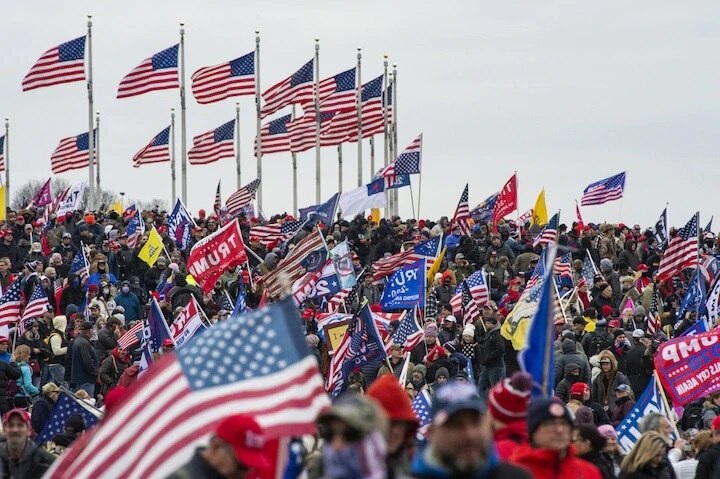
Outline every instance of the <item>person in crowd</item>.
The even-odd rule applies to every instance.
[[[59,455],[75,441],[86,430],[87,426],[85,419],[81,414],[71,414],[65,421],[63,431],[53,436],[51,440],[54,445],[55,445],[54,452]]]
[[[0,444],[0,469],[5,477],[16,478],[39,478],[49,469],[55,459],[52,455],[36,445],[30,438],[32,432],[30,415],[23,409],[17,408],[9,411],[3,416],[3,427],[5,438]]]
[[[67,319],[66,315],[57,315],[52,320],[52,330],[44,341],[46,345],[46,350],[48,355],[47,364],[49,378],[57,384],[67,387],[65,379],[65,363],[68,347],[68,342],[66,337]]]
[[[600,434],[597,428],[593,425],[581,425],[576,427],[573,433],[573,444],[579,457],[584,460],[594,465],[600,472],[603,479],[614,479],[616,476],[612,463],[602,454],[607,442],[604,436]]]
[[[666,444],[664,438],[658,433],[654,431],[649,431],[642,434],[637,442],[629,453],[622,461],[621,468],[620,479],[639,479],[659,477],[673,477],[674,473],[671,467],[666,461]]]
[[[654,412],[644,416],[639,422],[640,430],[643,433],[651,431],[656,432],[664,439],[666,445],[666,449],[664,462],[668,463],[668,468],[671,463],[678,462],[682,457],[685,441],[681,438],[676,438],[673,442],[673,425],[667,417],[659,413]]]
[[[555,386],[557,386],[563,378],[563,374],[565,370],[565,365],[572,364],[579,366],[580,371],[579,380],[586,383],[590,383],[591,377],[591,368],[587,359],[581,354],[577,352],[577,342],[571,334],[570,336],[562,340],[562,354],[556,359],[555,366]]]
[[[122,280],[120,291],[114,298],[115,304],[124,308],[124,315],[127,322],[139,320],[141,312],[140,304],[140,300],[136,294],[132,292],[129,280]]]
[[[86,321],[81,324],[79,335],[73,340],[72,351],[70,385],[76,390],[81,389],[85,390],[90,396],[94,396],[96,383],[99,371],[99,363],[96,351],[90,341],[94,334],[94,328],[92,322]]]
[[[483,397],[487,396],[491,388],[506,376],[505,349],[505,343],[500,334],[500,325],[497,319],[493,315],[483,319],[486,332],[480,344],[480,356],[478,361],[482,367],[480,373],[478,380],[478,384],[480,392]]]
[[[697,467],[699,463],[698,458],[702,453],[713,445],[713,434],[711,430],[704,430],[698,432],[691,440],[691,452],[687,458],[672,464],[677,479],[694,479],[697,474]],[[720,455],[715,459],[720,460]]]
[[[385,374],[391,373],[398,379],[399,379],[405,366],[405,359],[404,346],[399,344],[392,344],[390,348],[388,361],[381,364],[376,375],[379,377]],[[413,370],[414,366],[411,362],[407,367],[409,371]],[[388,368],[392,365],[392,369]]]
[[[95,342],[95,348],[99,363],[102,363],[106,357],[108,357],[113,349],[117,347],[117,340],[119,339],[122,323],[119,319],[113,316],[108,319],[106,323],[98,332],[97,342]]]
[[[585,384],[581,379],[581,371],[580,366],[574,363],[566,363],[564,366],[564,374],[562,379],[555,388],[555,396],[567,403],[567,402],[571,400],[572,391],[576,384]]]
[[[117,385],[125,370],[129,367],[132,362],[132,359],[127,351],[119,347],[115,347],[107,357],[101,362],[99,371],[102,393],[106,392]]]
[[[33,405],[31,419],[32,430],[37,434],[41,432],[50,415],[51,411],[57,400],[59,395],[60,389],[54,382],[49,382],[42,386],[42,393]]]
[[[701,420],[700,426],[704,429],[710,429],[713,420],[720,415],[720,391],[711,394],[706,398],[703,404]]]
[[[606,444],[602,452],[602,455],[611,466],[613,473],[613,477],[617,477],[620,472],[620,465],[623,458],[617,440],[617,433],[614,427],[608,424],[603,424],[598,427],[598,432],[606,439]]]
[[[22,373],[20,368],[16,361],[15,357],[8,354],[7,360],[0,360],[0,414],[4,415],[8,411],[12,408],[8,399],[8,383],[9,385],[11,380],[16,382],[21,379]],[[8,338],[0,335],[0,350],[3,346],[7,352]]]
[[[617,360],[615,356],[612,352],[606,350],[600,352],[599,357],[601,372],[598,376],[592,383],[592,392],[591,396],[594,401],[599,403],[610,416],[616,408],[616,389],[621,384],[630,384],[625,375],[617,370]]]
[[[696,472],[696,477],[701,479],[708,478],[715,478],[720,476],[720,416],[713,419],[711,426],[711,439],[712,445],[707,447],[697,455],[698,462]]]
[[[631,412],[635,405],[634,392],[628,384],[619,384],[615,390],[616,396],[615,405],[616,405],[611,418],[612,425],[617,426],[622,422],[627,415]]]
[[[21,372],[21,377],[16,382],[17,390],[12,400],[15,406],[25,408],[30,406],[34,397],[38,395],[40,391],[35,385],[32,380],[33,372],[29,362],[31,353],[29,347],[25,345],[21,345],[14,348],[13,355]]]
[[[487,403],[488,412],[492,419],[493,437],[499,456],[503,460],[507,460],[517,446],[528,442],[526,419],[532,384],[532,379],[528,374],[521,372],[516,372],[510,378],[506,378],[497,383],[491,390],[488,396]]]

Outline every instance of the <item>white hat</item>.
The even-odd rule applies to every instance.
[[[444,318],[444,321],[449,321],[455,323],[457,323],[457,319],[453,315],[449,315]]]
[[[475,335],[475,326],[471,324],[467,324],[464,328],[462,332],[462,336],[469,336],[474,337]]]
[[[635,329],[632,333],[632,337],[637,339],[645,337],[645,333],[643,330],[639,329]]]

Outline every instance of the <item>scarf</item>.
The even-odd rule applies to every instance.
[[[387,445],[385,439],[380,431],[374,431],[358,442],[339,450],[335,449],[327,443],[323,445],[322,456],[324,477],[329,477],[335,479],[383,479],[387,476],[385,459],[387,451]]]

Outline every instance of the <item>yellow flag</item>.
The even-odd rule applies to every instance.
[[[1,186],[0,187],[0,221],[5,221],[6,219],[6,212],[5,195],[5,191],[6,187],[3,185]]]
[[[533,210],[532,223],[534,225],[542,226],[548,223],[548,216],[545,198],[544,188],[540,193],[537,199]]]
[[[427,280],[428,284],[432,284],[435,276],[439,270],[447,249],[448,248],[444,247],[428,271],[427,276]]]
[[[153,226],[149,234],[148,240],[138,253],[138,258],[142,260],[152,267],[155,263],[163,251],[163,245],[162,238]]]
[[[380,218],[380,210],[377,208],[372,208],[371,211],[372,222],[376,224],[376,225],[379,224]]]
[[[117,201],[108,209],[108,213],[109,212],[115,211],[118,215],[122,215],[123,211],[121,202]]]

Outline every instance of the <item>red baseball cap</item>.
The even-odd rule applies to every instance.
[[[717,416],[712,420],[711,425],[711,430],[714,431],[720,431],[720,416]]]
[[[620,321],[616,320],[612,320],[608,323],[608,327],[613,328],[618,328],[621,326]]]
[[[30,424],[30,415],[24,409],[18,408],[14,408],[6,413],[3,419],[3,424],[7,423],[13,415],[19,415],[26,424]]]
[[[216,432],[218,438],[230,445],[235,453],[236,459],[244,465],[250,468],[265,470],[270,469],[270,464],[263,451],[265,444],[265,437],[262,429],[252,417],[245,415],[233,415],[224,419],[218,424]]]
[[[9,338],[5,336],[0,336],[0,343],[9,343]]]
[[[172,339],[168,338],[162,341],[162,347],[174,347],[175,345],[175,344]]]

